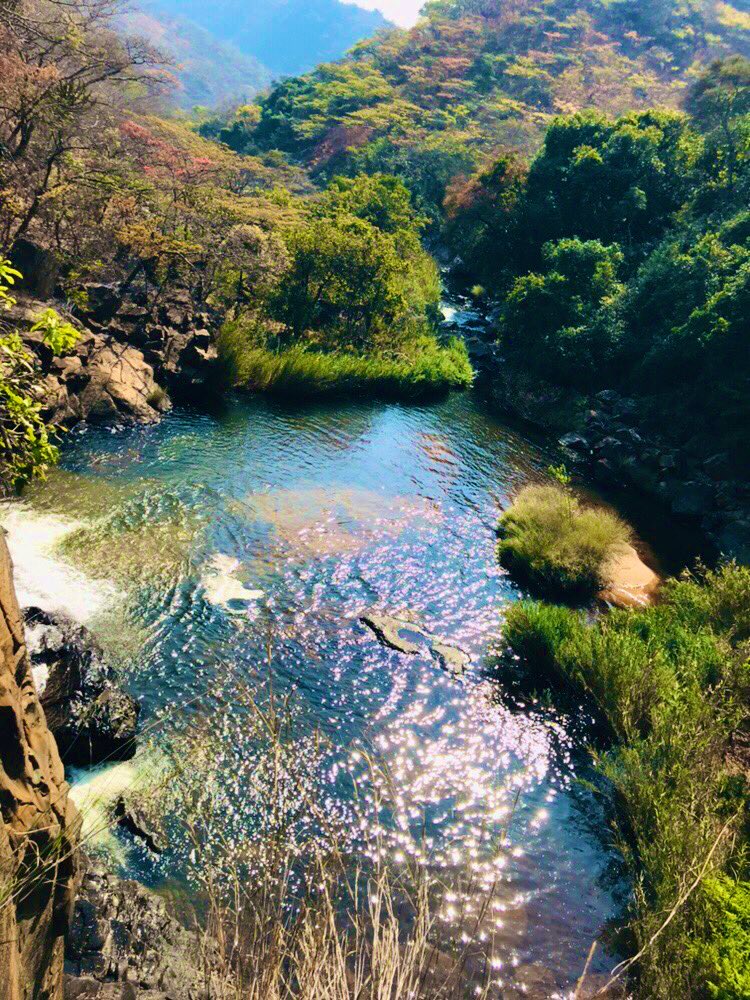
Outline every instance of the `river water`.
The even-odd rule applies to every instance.
[[[467,875],[468,894],[495,885],[490,925],[497,962],[496,997],[570,997],[591,945],[619,910],[617,865],[595,797],[584,784],[590,775],[585,725],[533,700],[510,696],[490,657],[501,633],[503,609],[521,594],[494,559],[495,528],[500,511],[520,484],[541,479],[556,456],[488,414],[470,393],[428,406],[340,403],[295,409],[260,400],[235,399],[219,414],[177,411],[153,428],[71,434],[61,469],[5,513],[22,599],[57,606],[87,621],[127,672],[129,689],[143,702],[143,721],[206,719],[228,744],[227,777],[241,803],[243,736],[227,695],[228,678],[253,690],[290,694],[303,735],[318,729],[331,743],[319,792],[327,810],[370,833],[347,795],[363,751],[374,752],[388,769],[394,787],[384,848],[396,865],[408,857],[449,876]],[[409,618],[471,655],[467,674],[454,677],[425,649],[412,657],[383,647],[358,617],[369,608]],[[154,880],[174,874],[180,854],[166,855],[158,871],[133,850],[122,863]],[[602,977],[616,961],[600,947],[591,971]],[[441,919],[449,925],[463,901],[448,894]]]

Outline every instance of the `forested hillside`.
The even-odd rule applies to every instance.
[[[498,147],[510,147],[528,154],[536,149],[553,115],[593,106],[612,114],[654,106],[679,106],[697,69],[715,56],[750,52],[750,13],[740,7],[712,0],[584,0],[434,0],[425,6],[423,19],[412,30],[393,30],[359,45],[347,59],[278,85],[261,103],[260,121],[251,129],[233,135],[236,150],[279,149],[321,173],[384,170],[406,176],[424,207],[438,213],[448,180]]]

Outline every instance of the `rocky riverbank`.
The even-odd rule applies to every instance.
[[[20,292],[16,303],[0,316],[3,329],[17,331],[43,374],[42,415],[56,425],[70,426],[83,421],[103,424],[152,423],[171,407],[172,399],[187,400],[197,398],[219,375],[218,355],[214,340],[215,318],[205,309],[196,308],[188,292],[175,288],[162,298],[149,298],[144,291],[124,291],[116,284],[90,284],[81,291],[81,306],[71,309],[55,299],[42,299]],[[80,331],[77,345],[64,357],[55,357],[40,333],[31,331],[36,319],[48,308],[53,308]]]
[[[633,490],[648,496],[683,524],[693,526],[723,554],[741,561],[750,560],[750,483],[741,479],[728,454],[717,454],[705,459],[699,451],[675,446],[664,429],[655,428],[645,416],[643,403],[608,389],[590,398],[575,395],[556,385],[540,381],[507,364],[498,346],[487,341],[483,331],[475,330],[466,339],[473,362],[479,373],[478,386],[494,408],[554,434],[569,454],[571,463],[583,469],[605,488]]]
[[[64,939],[73,909],[77,880],[76,849],[79,829],[78,816],[71,802],[60,756],[38,698],[24,636],[23,622],[12,579],[12,568],[4,536],[0,531],[0,999],[5,1000],[54,1000],[61,995]]]

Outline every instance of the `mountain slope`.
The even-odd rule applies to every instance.
[[[257,59],[276,76],[305,72],[320,63],[339,58],[356,43],[388,25],[382,14],[336,0],[219,0],[209,5],[201,0],[149,0],[141,6],[153,17],[192,22],[219,41],[232,45],[244,55]]]
[[[553,115],[593,106],[614,114],[655,105],[677,106],[698,69],[714,57],[732,52],[750,53],[750,17],[747,0],[735,0],[735,5],[714,0],[521,0],[431,0],[416,28],[386,32],[356,47],[344,61],[279,85],[261,104],[262,115],[251,141],[260,149],[278,148],[316,168],[395,170],[404,174],[422,171],[425,157],[434,164],[443,157],[447,176],[461,158],[506,146],[532,152]],[[413,151],[422,150],[417,163]]]
[[[225,103],[249,100],[272,83],[273,75],[269,68],[253,56],[244,54],[233,44],[219,40],[208,31],[184,17],[135,11],[123,18],[126,33],[147,38],[163,53],[174,61],[173,72],[178,85],[172,96],[173,103],[187,110],[197,105],[212,107]]]

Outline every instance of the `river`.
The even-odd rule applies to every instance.
[[[569,997],[593,942],[619,911],[622,887],[600,806],[583,781],[591,777],[585,721],[508,691],[490,656],[501,634],[503,608],[522,595],[494,559],[495,529],[500,511],[520,484],[540,479],[557,455],[487,413],[472,393],[427,406],[343,402],[298,408],[261,400],[233,399],[217,414],[178,410],[157,426],[117,431],[91,429],[69,436],[61,468],[5,512],[22,601],[40,600],[85,619],[126,672],[129,688],[142,701],[144,722],[176,726],[186,719],[208,719],[227,744],[226,771],[241,806],[228,822],[242,822],[244,733],[227,694],[229,681],[265,692],[270,677],[277,695],[291,694],[302,735],[319,729],[331,742],[321,789],[328,811],[356,818],[347,791],[363,750],[376,752],[395,782],[386,847],[396,865],[408,855],[447,875],[466,875],[467,893],[495,882],[492,927],[498,963],[496,997]],[[358,617],[369,608],[410,617],[471,656],[470,668],[462,678],[445,671],[427,649],[411,657],[382,646]],[[182,855],[177,848],[155,865],[140,851],[123,848],[120,864],[154,883],[176,875]],[[600,947],[591,971],[604,976],[617,959]],[[455,910],[448,899],[442,918],[449,923]]]

